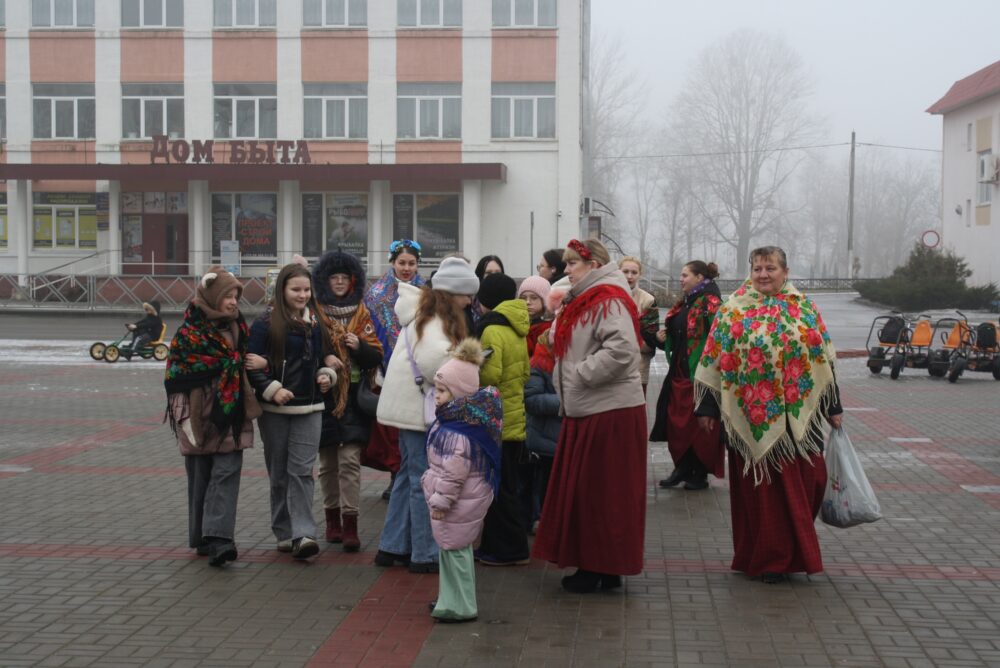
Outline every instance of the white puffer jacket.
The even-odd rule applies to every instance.
[[[398,299],[395,305],[395,311],[402,327],[397,343],[388,366],[378,405],[377,420],[381,424],[402,429],[425,432],[427,428],[424,419],[424,396],[415,382],[407,346],[408,341],[413,351],[414,359],[424,379],[424,389],[433,394],[433,379],[439,367],[448,360],[452,344],[445,334],[441,320],[435,317],[425,325],[422,337],[417,340],[414,322],[419,301],[421,289],[400,281]]]

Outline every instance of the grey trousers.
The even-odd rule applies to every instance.
[[[258,420],[270,485],[270,496],[273,534],[279,541],[316,536],[316,525],[312,512],[314,490],[313,467],[317,456],[322,424],[322,412],[294,415],[264,412]]]
[[[189,547],[196,548],[201,544],[204,537],[217,537],[232,540],[234,536],[243,457],[242,451],[222,454],[184,456],[188,482],[189,520]]]

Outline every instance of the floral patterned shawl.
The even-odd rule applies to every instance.
[[[766,296],[756,291],[748,280],[722,304],[712,325],[695,376],[696,406],[708,391],[717,399],[729,442],[747,461],[745,474],[753,468],[756,481],[766,478],[769,465],[780,471],[781,462],[810,455],[818,446],[807,436],[837,398],[833,366],[836,355],[824,323],[814,303],[787,281],[776,295]]]
[[[436,409],[436,420],[428,430],[427,447],[443,457],[452,456],[461,436],[468,439],[470,449],[468,455],[473,470],[479,472],[491,486],[495,497],[499,495],[503,414],[502,403],[498,388],[486,385],[467,397],[452,400]]]
[[[383,352],[382,368],[383,374],[388,367],[389,359],[395,347],[401,326],[394,310],[395,304],[398,298],[398,281],[394,271],[391,267],[382,277],[371,286],[364,298],[364,304],[367,308],[374,324],[376,335],[382,346]],[[426,281],[417,273],[409,282],[416,287],[422,287]]]
[[[688,377],[693,378],[704,347],[709,329],[722,302],[716,284],[710,279],[705,279],[680,301],[668,311],[664,322],[669,331],[669,322],[687,305],[686,326],[686,358],[688,362]],[[663,345],[668,362],[672,362],[674,341],[669,335]]]

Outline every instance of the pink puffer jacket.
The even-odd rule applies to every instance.
[[[433,535],[440,548],[446,550],[460,549],[475,543],[481,532],[484,518],[493,500],[492,489],[483,476],[472,469],[468,458],[469,446],[468,438],[456,436],[460,440],[450,455],[443,457],[432,448],[427,448],[428,470],[422,475],[422,486],[430,511],[439,510],[446,512],[442,520],[431,520]]]

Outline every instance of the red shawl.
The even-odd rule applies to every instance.
[[[566,304],[557,317],[553,339],[553,354],[556,359],[562,359],[568,350],[573,331],[577,325],[584,325],[605,318],[612,303],[617,302],[626,312],[630,314],[636,338],[640,345],[642,341],[639,324],[639,318],[636,306],[630,294],[618,286],[607,284],[602,284],[589,289]]]

